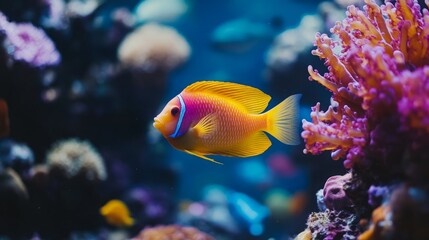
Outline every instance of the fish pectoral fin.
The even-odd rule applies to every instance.
[[[203,138],[208,136],[216,130],[217,124],[217,115],[213,113],[211,114],[209,114],[201,119],[192,129],[192,131],[194,131],[197,137]]]
[[[193,152],[188,150],[183,150],[187,153],[191,155],[193,155],[197,157],[199,157],[205,160],[213,162],[217,164],[223,165],[223,163],[215,161],[216,160],[207,157],[202,154],[197,152]]]

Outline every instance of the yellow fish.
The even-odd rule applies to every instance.
[[[264,132],[268,133],[285,144],[295,145],[299,143],[299,138],[297,133],[298,105],[301,94],[292,95],[267,112],[261,113],[266,109],[271,97],[258,89],[248,86],[235,83],[211,81],[201,81],[188,86],[177,96],[170,100],[158,116],[154,118],[153,126],[160,131],[173,147],[212,162],[219,163],[205,155],[218,155],[240,157],[248,157],[261,154],[271,146],[271,142]]]
[[[130,215],[129,211],[127,207],[122,201],[118,200],[111,200],[103,206],[100,210],[100,214],[105,218],[108,223],[114,226],[121,227],[129,227],[133,225],[134,223],[134,219],[130,217]]]

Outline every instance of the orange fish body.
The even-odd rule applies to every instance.
[[[286,144],[296,144],[298,141],[296,124],[297,116],[296,112],[299,95],[294,95],[285,100],[268,112],[261,113],[267,106],[271,98],[260,90],[252,87],[234,83],[210,81],[203,81],[190,85],[168,103],[163,110],[154,120],[154,125],[175,148],[211,161],[216,162],[205,155],[219,155],[241,157],[246,157],[258,155],[262,153],[271,146],[271,142],[264,132],[269,133]]]

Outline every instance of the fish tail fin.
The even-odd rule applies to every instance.
[[[292,145],[298,145],[300,142],[298,132],[299,108],[299,101],[301,97],[301,94],[296,94],[289,97],[267,112],[265,113],[266,115],[267,126],[265,131],[267,132],[280,141],[285,144]]]

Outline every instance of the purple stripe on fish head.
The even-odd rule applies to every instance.
[[[182,121],[181,125],[179,129],[178,136],[181,136],[187,132],[194,125],[202,118],[206,115],[202,108],[202,104],[200,100],[194,96],[187,94],[181,94],[182,98],[183,99],[186,106],[186,112],[182,120]]]

